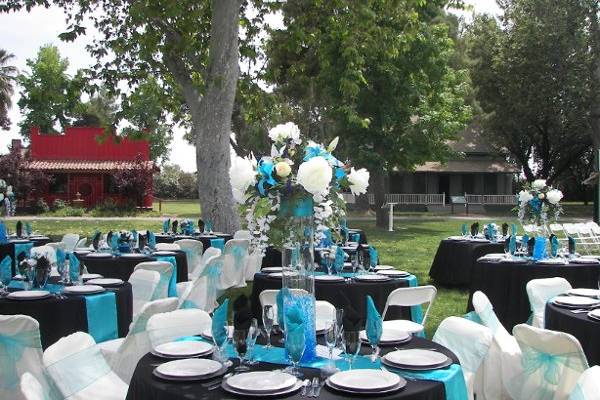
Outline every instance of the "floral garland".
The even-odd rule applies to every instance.
[[[518,211],[518,218],[522,224],[534,224],[539,226],[543,226],[547,224],[549,215],[556,221],[562,212],[562,208],[560,201],[563,197],[563,193],[559,190],[547,185],[546,180],[540,179],[530,184],[526,184],[523,189],[518,193],[518,207],[514,208]]]
[[[233,154],[230,175],[234,199],[243,206],[248,231],[260,233],[254,239],[253,244],[262,251],[270,244],[280,248],[289,241],[293,222],[282,210],[282,203],[286,209],[305,200],[312,201],[312,210],[315,224],[314,239],[317,243],[324,239],[329,228],[334,233],[346,215],[346,205],[341,193],[345,190],[350,190],[354,195],[366,194],[370,173],[364,168],[358,170],[335,158],[332,153],[337,146],[338,141],[337,137],[327,146],[303,139],[296,124],[289,122],[275,126],[269,132],[269,136],[273,143],[270,156],[264,156],[257,161],[253,155],[243,158]]]

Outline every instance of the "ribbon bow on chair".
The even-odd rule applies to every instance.
[[[11,389],[15,387],[19,382],[19,376],[17,372],[17,363],[22,357],[23,353],[26,348],[41,348],[41,344],[39,331],[19,332],[14,335],[0,335],[0,387]]]

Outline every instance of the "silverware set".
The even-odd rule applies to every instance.
[[[311,397],[316,398],[320,396],[321,390],[325,383],[325,381],[320,381],[320,379],[315,376],[312,380],[306,379],[303,381],[303,385],[300,393],[301,397]]]

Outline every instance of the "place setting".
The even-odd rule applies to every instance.
[[[86,284],[84,285],[79,285],[65,286],[62,292],[65,295],[88,295],[102,293],[107,290],[103,286],[92,284]]]
[[[214,350],[213,345],[204,341],[188,340],[177,341],[164,343],[154,347],[151,352],[155,356],[162,358],[173,359],[190,358],[206,356],[211,354]]]
[[[37,300],[49,298],[53,296],[51,292],[46,290],[19,290],[12,292],[8,293],[5,298],[12,300]]]
[[[395,392],[401,390],[407,385],[407,381],[398,374],[380,369],[361,369],[359,370],[352,370],[337,372],[325,380],[327,387],[335,391],[345,393],[356,395],[383,395]]]
[[[222,389],[230,393],[246,397],[256,397],[260,398],[267,397],[275,397],[289,395],[299,390],[304,386],[304,382],[295,376],[285,372],[279,371],[252,371],[250,372],[245,372],[233,375],[224,379],[221,385]]]
[[[103,287],[107,287],[120,286],[126,283],[122,280],[117,278],[107,278],[99,277],[101,278],[96,278],[90,279],[85,282],[85,285],[95,285]]]
[[[428,371],[442,369],[452,365],[453,361],[443,353],[438,351],[426,349],[404,349],[402,350],[397,350],[386,354],[381,358],[381,362],[387,367],[398,370],[421,371]]]

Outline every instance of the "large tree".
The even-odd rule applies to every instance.
[[[8,111],[12,105],[12,96],[14,91],[13,87],[17,72],[17,68],[9,64],[11,60],[14,56],[3,49],[0,49],[0,129],[8,130],[10,126],[10,121],[8,117]]]
[[[268,78],[277,85],[277,89],[298,112],[298,124],[314,138],[323,139],[337,135],[341,135],[340,148],[353,163],[368,167],[371,172],[371,185],[374,191],[378,225],[385,224],[385,214],[380,208],[384,204],[389,172],[397,168],[409,170],[428,160],[443,160],[450,154],[446,142],[462,129],[470,117],[470,109],[463,101],[468,86],[464,71],[456,71],[449,66],[454,44],[448,34],[448,25],[437,17],[443,14],[442,8],[448,5],[448,1],[378,0],[357,1],[349,0],[316,1],[300,0],[284,3],[282,7],[285,29],[273,31],[267,47]]]

